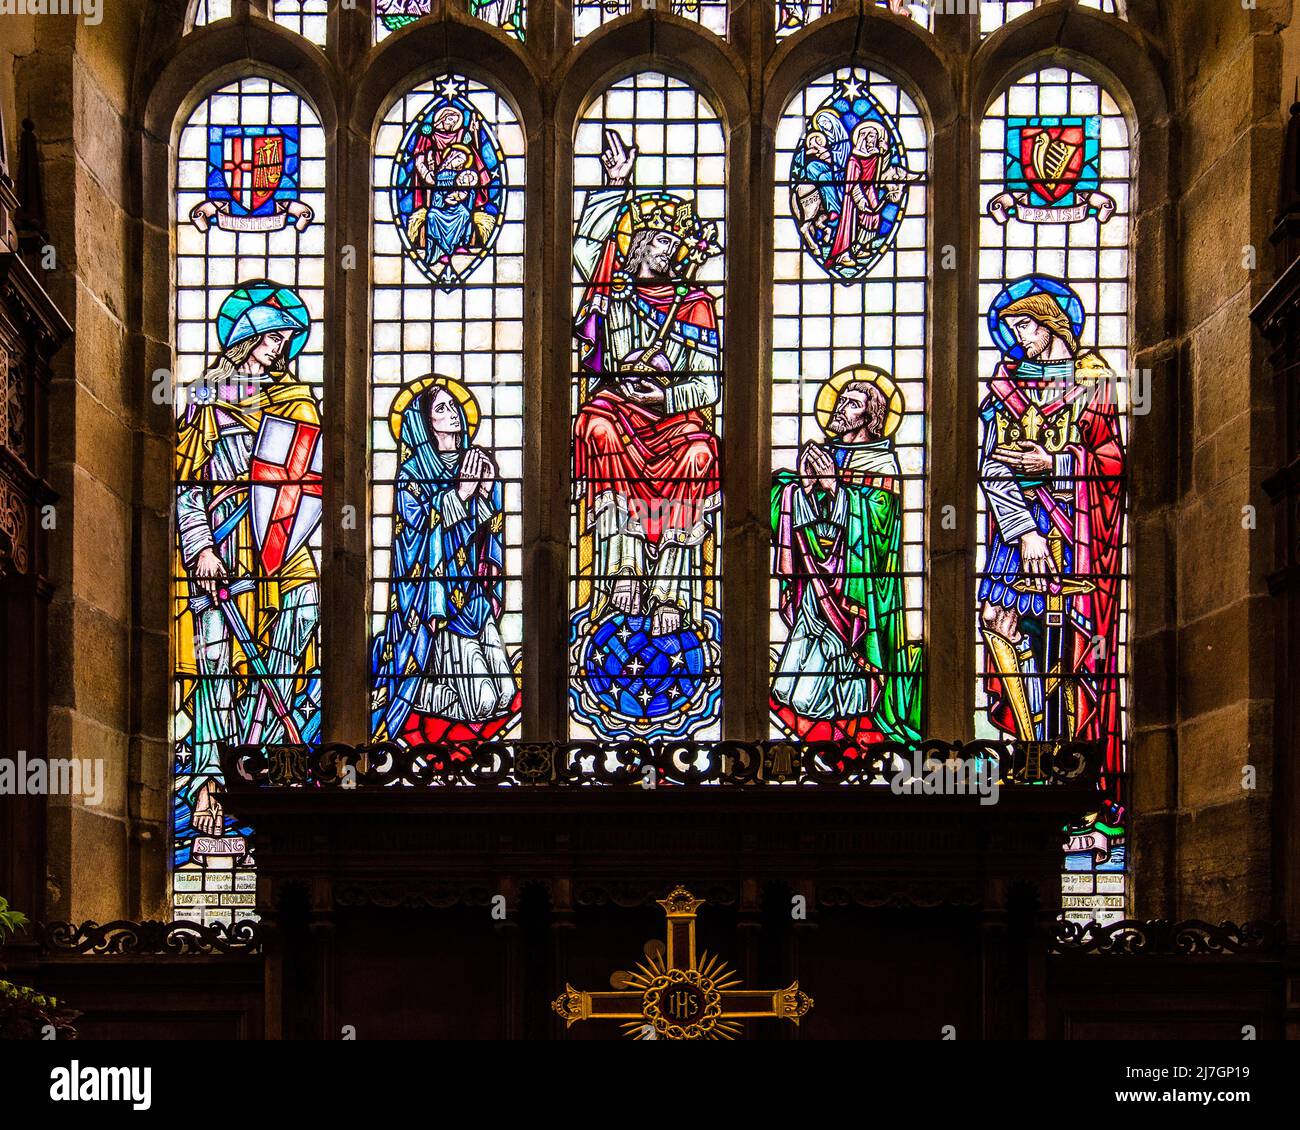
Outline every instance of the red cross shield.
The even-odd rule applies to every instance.
[[[322,469],[321,428],[317,424],[266,414],[262,418],[250,462],[252,524],[262,567],[267,575],[273,575],[308,539],[320,522],[322,502]]]
[[[283,176],[284,164],[284,139],[277,133],[257,136],[236,135],[225,138],[223,169],[227,186],[232,196],[247,212],[255,212],[274,196]]]

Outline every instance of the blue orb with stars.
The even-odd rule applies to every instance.
[[[589,689],[599,702],[626,718],[647,721],[666,717],[682,711],[697,695],[706,679],[707,649],[699,631],[686,625],[671,634],[651,635],[651,617],[616,614],[596,627],[584,655],[584,672]]]

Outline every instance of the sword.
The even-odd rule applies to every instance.
[[[1044,583],[1021,577],[1011,584],[1014,591],[1025,593],[1043,593],[1045,606],[1044,627],[1044,711],[1047,722],[1046,734],[1057,735],[1063,715],[1067,724],[1059,731],[1063,737],[1073,738],[1073,710],[1072,689],[1068,684],[1064,655],[1069,598],[1095,591],[1096,583],[1090,579],[1063,575],[1065,535],[1054,523],[1047,536],[1049,550],[1056,573],[1056,579]]]
[[[292,744],[301,744],[301,736],[293,719],[291,710],[284,700],[265,661],[257,649],[256,641],[233,600],[238,595],[255,591],[257,582],[250,578],[242,578],[218,589],[215,599],[204,591],[189,599],[191,611],[195,613],[205,611],[215,606],[219,609],[248,659],[250,666],[259,677],[259,694],[267,697],[283,725]]]
[[[637,352],[636,358],[620,365],[619,372],[632,372],[642,374],[644,379],[651,379],[666,389],[672,382],[673,375],[657,369],[646,360],[661,351],[669,339],[680,308],[692,282],[703,265],[721,250],[715,250],[716,225],[710,220],[702,229],[703,239],[688,251],[681,275],[675,285],[673,298],[663,320],[657,328],[648,345]],[[615,381],[618,377],[611,374]]]

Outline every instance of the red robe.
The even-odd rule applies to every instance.
[[[860,214],[853,194],[855,188],[860,187],[873,206],[879,208],[879,192],[875,185],[877,167],[879,156],[862,157],[850,155],[847,162],[845,191],[839,222],[829,257],[833,261],[850,248],[859,227],[871,232],[879,228],[880,220],[879,210]]]
[[[1074,548],[1074,575],[1092,575],[1095,591],[1071,596],[1072,611],[1092,629],[1092,636],[1076,630],[1071,633],[1070,670],[1085,677],[1076,684],[1077,738],[1104,745],[1106,776],[1102,786],[1110,798],[1120,800],[1117,774],[1123,767],[1118,654],[1121,572],[1121,537],[1124,515],[1124,453],[1113,384],[1103,359],[1091,351],[1076,359],[1076,377],[1093,391],[1077,422],[1078,441],[1067,448],[1074,455],[1073,516],[1049,505],[1052,521]],[[990,400],[1001,403],[1018,419],[1029,405],[1011,365],[1001,365],[990,386]],[[1006,733],[1015,733],[1015,722],[990,657],[984,674],[991,703],[990,720]],[[1048,422],[1058,413],[1071,411],[1069,393],[1039,408]],[[1037,501],[1050,502],[1045,489],[1038,490]],[[1093,645],[1093,636],[1102,639],[1102,656]]]
[[[580,407],[575,424],[575,477],[584,484],[590,513],[600,495],[611,492],[628,499],[641,521],[648,544],[658,547],[666,529],[685,530],[702,520],[719,488],[717,438],[701,411],[693,409],[669,416],[635,403],[611,386],[595,393]],[[593,376],[615,372],[618,360],[604,356],[603,311],[608,288],[605,271],[597,271],[597,282],[589,289],[577,333],[583,345],[582,368]],[[716,335],[716,318],[713,297],[705,291],[693,288],[683,299],[675,314],[676,332],[689,325],[702,335]],[[635,293],[638,304],[665,315],[674,300],[674,284],[655,285],[639,284]]]

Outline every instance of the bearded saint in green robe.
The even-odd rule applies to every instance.
[[[851,379],[840,388],[827,425],[830,442],[806,444],[800,452],[798,471],[777,471],[772,490],[775,569],[780,585],[779,612],[789,631],[778,659],[771,695],[771,710],[789,733],[808,741],[913,742],[920,738],[921,648],[907,639],[904,579],[902,575],[902,481],[893,442],[884,435],[891,404],[875,382]]]

